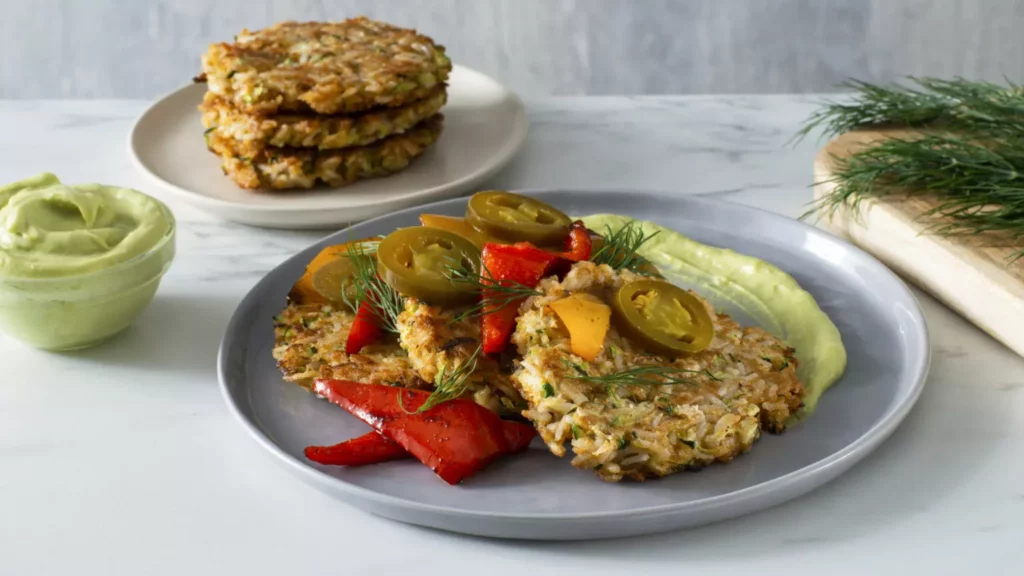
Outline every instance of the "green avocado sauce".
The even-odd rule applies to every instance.
[[[134,190],[97,184],[65,185],[53,174],[45,173],[34,177],[0,187],[0,275],[22,278],[50,278],[70,276],[100,271],[142,255],[158,244],[170,230],[171,220],[165,208],[154,199]]]
[[[0,187],[0,330],[35,347],[53,350],[75,349],[98,343],[128,327],[153,298],[161,278],[173,259],[175,226],[172,212],[159,201],[135,190],[97,184],[65,185],[53,174],[45,173]]]
[[[700,287],[697,291],[715,300],[728,302],[751,316],[767,331],[780,338],[793,348],[799,363],[797,374],[805,386],[804,406],[793,418],[794,423],[813,413],[822,394],[841,377],[846,368],[847,356],[839,331],[810,294],[801,288],[794,278],[770,263],[727,249],[701,244],[677,232],[647,221],[639,221],[645,234],[658,233],[641,247],[640,254],[651,261],[665,276],[684,279]],[[626,217],[609,214],[599,214],[581,218],[590,229],[603,234],[609,226],[614,232],[632,220]]]

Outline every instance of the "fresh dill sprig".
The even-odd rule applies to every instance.
[[[922,215],[929,220],[928,233],[969,236],[998,232],[1009,247],[1024,239],[1024,142],[1001,140],[981,144],[953,134],[941,134],[913,139],[886,139],[844,158],[837,158],[830,182],[836,184],[831,192],[817,200],[804,219],[816,211],[831,215],[844,206],[856,210],[864,198],[898,194],[906,196],[923,195],[936,197],[936,206]],[[1024,255],[1024,247],[1012,257]]]
[[[356,287],[354,301],[350,301],[343,288],[342,295],[346,305],[357,311],[363,302],[369,302],[373,313],[376,318],[381,329],[390,333],[398,333],[397,318],[404,308],[404,299],[397,291],[383,280],[377,272],[376,262],[373,255],[376,251],[377,245],[371,246],[373,252],[366,251],[361,243],[349,243],[347,250],[347,256],[352,264],[354,271],[351,280]]]
[[[481,297],[476,304],[462,312],[453,319],[453,323],[495,312],[515,304],[520,300],[534,296],[542,296],[542,292],[520,283],[507,280],[497,281],[488,269],[484,266],[480,274],[462,267],[456,267],[448,266],[445,276],[454,285],[470,286],[481,293]]]
[[[985,236],[985,245],[1016,248],[1009,257],[1014,260],[1024,257],[1024,129],[1024,90],[1015,84],[1004,87],[982,81],[914,79],[921,89],[885,88],[861,82],[850,84],[859,91],[850,105],[828,104],[812,115],[799,136],[821,127],[828,136],[852,130],[877,126],[914,127],[912,135],[883,138],[844,157],[834,157],[831,179],[816,184],[831,183],[832,191],[815,201],[801,218],[834,214],[838,209],[849,208],[856,215],[860,202],[867,198],[924,196],[934,200],[934,207],[921,215],[929,233],[947,236]]]
[[[632,219],[619,229],[614,232],[610,225],[606,225],[606,232],[603,238],[603,243],[590,259],[594,264],[606,264],[616,270],[628,269],[640,273],[645,273],[642,267],[650,265],[649,261],[638,254],[638,250],[647,242],[659,233],[657,231],[651,234],[645,234],[640,224]]]
[[[460,363],[456,363],[454,368],[449,371],[448,365],[442,365],[435,379],[435,389],[423,404],[418,408],[417,412],[423,412],[441,403],[461,397],[468,390],[469,378],[476,369],[482,349],[479,345],[466,360]]]
[[[574,374],[566,377],[570,379],[584,381],[595,384],[601,384],[611,387],[644,385],[648,386],[679,385],[683,384],[697,385],[692,379],[693,375],[703,375],[715,381],[720,381],[720,378],[716,377],[708,369],[698,370],[692,370],[669,366],[637,366],[613,373],[601,376],[592,375],[583,367],[566,360],[566,364]]]
[[[929,127],[952,131],[967,131],[981,134],[996,135],[1021,134],[1024,129],[1024,89],[1014,84],[1006,86],[957,78],[949,80],[925,77],[908,77],[914,87],[897,85],[883,86],[856,80],[847,81],[843,86],[855,92],[850,103],[826,101],[822,108],[812,114],[804,126],[793,138],[798,141],[820,127],[824,137],[833,137],[849,131],[870,127],[907,128]]]

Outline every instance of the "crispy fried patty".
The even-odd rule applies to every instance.
[[[443,47],[415,31],[360,17],[339,22],[282,22],[258,31],[243,30],[232,43],[212,43],[202,58],[202,71],[210,91],[227,101],[235,108],[246,113],[271,114],[281,111],[316,112],[323,114],[351,113],[379,106],[396,107],[425,98],[448,78],[452,66]]]
[[[358,354],[349,355],[344,352],[345,344],[354,316],[350,311],[320,304],[302,305],[290,303],[274,320],[275,347],[272,353],[286,380],[310,388],[314,379],[320,377],[425,389],[430,387],[410,364],[408,357],[394,336],[386,336],[380,341],[367,346]]]
[[[406,298],[404,311],[399,315],[397,321],[401,346],[408,353],[410,362],[424,380],[433,382],[442,370],[449,370],[468,361],[481,343],[480,319],[475,317],[462,319],[456,319],[458,311],[429,305],[412,298]],[[484,356],[478,358],[477,367],[469,378],[467,394],[472,396],[476,402],[496,412],[517,414],[526,406],[510,380],[510,371],[503,370],[497,359]]]
[[[321,182],[333,187],[345,186],[359,180],[385,176],[401,171],[422,154],[440,137],[443,129],[443,115],[437,114],[402,134],[394,135],[366,146],[333,150],[267,147],[250,157],[237,148],[234,138],[226,138],[214,131],[207,134],[207,143],[212,152],[221,155],[223,171],[242,188],[254,189],[259,188],[282,189],[309,188]]]
[[[523,414],[532,421],[553,454],[565,455],[565,443],[571,441],[575,467],[593,470],[600,478],[611,481],[663,476],[685,469],[696,469],[717,461],[726,462],[750,449],[762,430],[781,431],[789,414],[799,408],[804,391],[795,373],[796,363],[792,349],[759,328],[742,328],[726,315],[716,314],[708,302],[704,304],[715,319],[715,338],[707,350],[689,357],[670,359],[650,353],[610,328],[599,356],[590,363],[571,353],[569,334],[547,304],[576,292],[588,292],[607,301],[612,290],[638,277],[630,271],[617,272],[606,266],[581,261],[561,282],[556,278],[545,279],[538,288],[545,294],[524,302],[513,339],[522,357],[512,379],[530,406]],[[593,381],[594,377],[609,376],[637,366],[677,367],[686,383],[667,385],[623,385]]]
[[[350,116],[289,113],[270,116],[251,114],[238,111],[228,101],[208,91],[200,108],[204,126],[215,133],[219,138],[232,141],[232,147],[238,154],[253,157],[268,146],[331,149],[349,148],[367,145],[392,135],[403,133],[437,113],[447,103],[447,92],[441,85],[425,98],[396,108],[382,108]]]

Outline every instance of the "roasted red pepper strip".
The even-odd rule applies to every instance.
[[[456,484],[478,472],[506,452],[508,448],[500,419],[496,414],[468,399],[457,399],[442,403],[422,413],[413,412],[426,401],[430,393],[418,390],[398,389],[390,386],[324,379],[316,379],[314,391],[364,421],[382,435],[398,444],[434,471],[437,475],[450,484]]]
[[[482,262],[484,267],[483,282],[509,286],[518,284],[532,288],[543,278],[553,273],[561,260],[559,256],[540,249],[529,243],[519,243],[512,245],[502,245],[489,243],[484,245],[482,253]],[[519,306],[524,299],[508,301],[497,292],[489,291],[485,287],[481,294],[485,303],[489,300],[495,304],[485,307],[482,318],[483,352],[487,354],[499,353],[505,348],[514,329]]]
[[[565,252],[559,254],[562,258],[575,262],[585,261],[590,259],[592,251],[592,240],[589,231],[582,221],[576,220],[572,225],[564,246]]]
[[[365,346],[377,340],[382,335],[382,330],[379,325],[377,316],[374,311],[374,305],[365,299],[360,305],[357,311],[346,341],[345,350],[346,354],[356,354]]]
[[[366,434],[332,446],[310,446],[305,449],[305,456],[312,461],[326,465],[359,466],[379,463],[412,457],[404,448],[374,430]],[[503,420],[501,424],[507,447],[506,454],[514,454],[525,450],[537,434],[533,426],[513,421]]]
[[[482,261],[488,273],[496,280],[504,280],[530,286],[534,285],[542,278],[558,263],[559,255],[548,252],[539,248],[528,242],[521,242],[510,245],[506,245],[490,243],[485,244],[482,253]]]
[[[529,445],[537,433],[534,427],[527,424],[512,421],[502,420],[502,426],[508,447],[507,454],[514,454],[525,450]]]
[[[410,457],[409,453],[399,445],[376,432],[372,431],[364,435],[330,446],[309,446],[304,451],[305,455],[309,460],[325,465],[358,466],[373,464]]]

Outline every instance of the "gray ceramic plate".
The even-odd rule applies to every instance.
[[[814,416],[780,436],[765,434],[752,451],[731,463],[644,483],[605,483],[547,452],[538,442],[526,454],[502,460],[462,485],[450,487],[416,461],[403,461],[352,469],[321,467],[305,460],[301,452],[306,445],[333,443],[365,433],[369,428],[336,407],[281,379],[272,357],[272,319],[284,305],[286,293],[312,257],[326,245],[416,224],[419,212],[462,215],[466,199],[457,199],[403,211],[359,224],[307,248],[272,271],[243,299],[227,328],[219,354],[219,377],[228,405],[254,438],[299,478],[324,491],[372,513],[404,522],[484,536],[538,539],[584,539],[633,535],[695,526],[760,510],[802,495],[843,473],[885,440],[905,417],[922,389],[930,359],[926,325],[914,297],[897,277],[866,253],[812,227],[776,215],[738,205],[695,198],[634,193],[555,191],[534,194],[572,215],[610,212],[651,220],[705,243],[726,247],[769,261],[791,274],[818,302],[839,328],[848,352],[848,367],[843,377],[824,395]]]

